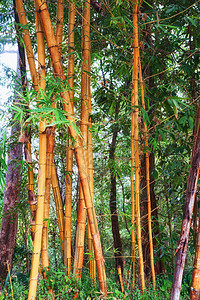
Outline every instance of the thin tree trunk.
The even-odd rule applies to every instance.
[[[176,251],[177,257],[174,274],[172,289],[171,296],[171,300],[178,300],[180,297],[181,286],[183,273],[185,262],[189,237],[189,233],[190,229],[193,210],[194,203],[199,176],[200,160],[200,123],[198,123],[197,129],[196,142],[194,138],[191,163],[191,167],[189,173],[188,184],[187,182],[186,199],[183,213],[183,217],[180,238],[178,247]]]
[[[138,33],[138,25],[137,12],[138,8],[137,1],[133,0],[133,42],[134,40],[133,46],[134,50],[133,63],[133,89],[132,102],[133,110],[132,121],[132,125],[134,128],[134,140],[135,168],[135,191],[136,213],[136,222],[137,238],[138,244],[139,264],[140,272],[141,286],[142,292],[144,292],[145,286],[144,271],[143,258],[141,238],[140,209],[140,201],[139,188],[140,184],[139,171],[139,139],[138,116],[139,111],[138,106],[138,76],[139,56]]]
[[[78,168],[86,206],[88,215],[91,232],[93,239],[94,250],[97,263],[97,268],[98,272],[100,289],[105,297],[107,294],[107,290],[105,269],[103,256],[97,224],[96,214],[94,208],[92,201],[92,197],[90,191],[87,170],[85,165],[83,147],[82,140],[81,140],[73,126],[70,126],[70,130],[71,134],[74,139],[75,156],[76,158]],[[41,2],[40,0],[36,0],[40,9],[39,11],[44,29],[48,47],[54,70],[54,73],[63,81],[65,80],[65,76],[63,70],[62,65],[59,59],[59,54],[52,25],[46,4],[46,2]],[[68,91],[64,90],[60,93],[64,101],[64,108],[68,113],[67,119],[75,124],[75,118],[70,100],[70,97]],[[61,88],[63,88],[63,85],[61,81]]]
[[[123,269],[122,248],[122,243],[120,234],[118,217],[117,210],[117,192],[116,188],[117,184],[116,179],[116,172],[114,164],[115,162],[115,154],[117,141],[117,137],[119,130],[119,126],[117,122],[119,111],[119,105],[120,104],[116,103],[115,114],[115,124],[113,124],[112,139],[110,146],[109,153],[110,175],[110,180],[111,184],[110,189],[110,203],[109,201],[111,215],[112,231],[113,235],[114,247],[114,253],[116,264],[116,274],[118,274],[118,268],[122,269],[121,270],[122,275],[123,273]],[[119,280],[120,282],[120,277]]]
[[[6,175],[6,186],[4,194],[4,200],[2,217],[0,233],[0,283],[2,287],[5,281],[8,271],[7,263],[11,272],[12,269],[12,260],[16,243],[17,226],[18,218],[18,212],[17,205],[19,200],[21,177],[20,171],[21,165],[17,166],[18,162],[22,159],[22,144],[17,141],[18,134],[20,133],[20,124],[15,122],[11,129],[11,137],[13,137],[13,141],[10,145],[10,150],[9,150],[7,167],[8,171]],[[24,47],[18,42],[18,59],[17,72],[19,79],[23,81],[24,75],[24,65],[21,64],[24,62]],[[14,102],[16,105],[20,104],[20,98],[15,96]]]

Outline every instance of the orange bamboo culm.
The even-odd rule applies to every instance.
[[[66,152],[67,165],[66,186],[65,209],[65,213],[64,236],[64,263],[66,267],[68,276],[71,272],[71,222],[72,200],[72,179],[73,157],[73,151],[69,128],[68,130],[68,136]],[[74,90],[73,92],[74,84],[74,50],[75,46],[74,41],[75,14],[75,3],[69,3],[69,23],[68,46],[69,47],[68,54],[69,54],[68,61],[68,83],[71,89],[69,92],[70,98],[70,102],[71,100],[73,106]]]
[[[58,225],[60,236],[61,245],[63,256],[64,258],[64,217],[63,206],[60,192],[58,180],[55,164],[55,163],[53,158],[52,165],[52,186],[54,197],[56,209],[58,224]]]
[[[63,26],[64,10],[64,0],[58,0],[57,3],[57,16],[56,33],[56,39],[60,55],[61,57],[62,47],[63,30]]]
[[[132,111],[132,117],[131,124],[132,122],[131,129],[131,222],[132,230],[131,234],[132,244],[132,288],[136,287],[135,286],[135,195],[134,191],[135,173],[135,163],[134,136],[134,111]]]
[[[90,227],[93,240],[94,251],[97,264],[97,268],[99,280],[99,285],[104,297],[106,297],[107,293],[107,289],[105,268],[103,256],[97,224],[96,214],[95,212],[89,185],[88,174],[85,164],[83,146],[82,140],[81,140],[73,126],[70,126],[70,131],[71,135],[74,140],[74,148],[77,165],[79,173],[80,181],[82,186],[89,222]],[[50,18],[48,10],[46,3],[40,0],[36,0],[40,9],[39,11],[42,23],[46,38],[48,48],[52,62],[54,70],[54,74],[58,77],[63,81],[65,80],[65,76],[63,70],[61,62],[59,59],[59,52]],[[64,85],[61,81],[61,88],[62,90],[61,95],[63,99],[64,103],[63,104],[65,111],[67,111],[67,117],[70,122],[75,124],[75,117],[73,111],[72,105],[70,99],[69,92],[64,89]]]
[[[92,125],[91,116],[88,121],[89,121],[88,126],[88,165],[89,179],[90,189],[92,197],[93,204],[94,206],[94,186],[93,167],[93,148],[92,135],[91,128],[92,130]],[[90,276],[96,283],[96,262],[94,258],[94,250],[93,246],[91,233],[90,228],[88,223],[88,240],[89,260],[89,264]],[[88,76],[89,94],[89,115],[91,115],[91,110],[92,112],[91,105],[91,85],[90,76]],[[89,60],[88,73],[92,72],[91,71],[91,55],[89,52]],[[90,39],[89,41],[89,49],[91,53],[91,48]]]
[[[90,189],[92,197],[93,204],[94,206],[94,189],[93,170],[93,149],[91,126],[92,128],[91,119],[91,118],[89,119],[88,134],[88,163],[89,179]],[[90,275],[94,282],[96,281],[96,262],[94,258],[94,251],[92,242],[92,238],[89,225],[88,226],[88,241],[89,257],[89,261]],[[90,100],[89,109],[89,113],[91,113],[91,98]]]
[[[121,270],[121,266],[118,266],[118,274],[120,282],[121,290],[123,294],[125,292],[124,287],[122,274]]]
[[[88,122],[89,118],[90,86],[89,76],[88,72],[90,72],[90,68],[89,64],[90,60],[90,0],[85,3],[83,16],[82,35],[82,62],[81,85],[81,120],[80,127],[83,139],[84,154],[85,158],[87,172],[88,174]],[[81,278],[82,269],[84,252],[85,229],[86,221],[86,213],[84,197],[81,184],[79,190],[79,196],[78,217],[77,221],[76,242],[75,254],[74,267],[74,274]]]
[[[195,256],[193,269],[191,285],[190,298],[190,300],[197,300],[199,299],[200,281],[200,208],[199,210],[198,231],[196,239]]]
[[[153,244],[152,230],[151,215],[151,206],[150,187],[150,182],[149,163],[149,156],[148,145],[147,126],[144,120],[144,136],[145,142],[146,162],[146,173],[147,191],[148,211],[148,224],[149,236],[150,254],[151,270],[152,274],[152,278],[153,288],[155,289],[156,284],[155,271],[154,263]],[[141,96],[143,109],[145,110],[144,90],[144,85],[142,77],[142,72],[140,58],[139,59],[139,75],[141,91]]]
[[[139,112],[138,105],[138,74],[139,58],[139,54],[138,31],[138,20],[137,15],[138,7],[137,0],[133,0],[133,49],[134,53],[133,58],[133,76],[132,78],[133,82],[132,105],[133,109],[132,122],[132,127],[134,127],[134,144],[135,166],[135,192],[136,214],[136,226],[138,246],[139,264],[140,271],[141,287],[143,293],[145,289],[144,269],[143,260],[142,244],[141,240],[140,207],[140,201],[139,190],[140,186],[139,169],[139,135],[138,116]]]

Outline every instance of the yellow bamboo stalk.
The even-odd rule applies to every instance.
[[[33,52],[32,45],[29,32],[28,30],[28,26],[22,0],[16,0],[16,9],[18,13],[20,23],[23,27],[23,38],[26,50],[27,58],[31,75],[32,81],[35,89],[38,90],[38,83],[37,72],[35,64],[35,60]]]
[[[29,289],[28,300],[35,299],[36,295],[38,274],[40,258],[41,247],[42,237],[43,221],[44,217],[44,204],[45,192],[46,170],[46,131],[45,133],[46,122],[40,122],[39,129],[39,162],[38,185],[38,195],[36,215],[35,240],[34,238],[32,259],[30,279]],[[39,85],[42,90],[45,90],[46,85],[45,74],[45,57],[44,38],[41,29],[38,22],[36,20],[36,26],[39,26],[36,30],[37,30],[38,59],[40,71],[39,80]]]
[[[94,189],[93,170],[93,149],[91,126],[92,127],[91,121],[91,117],[89,120],[88,143],[88,163],[89,179],[90,189],[92,198],[93,206],[94,204]],[[90,275],[94,282],[96,281],[96,262],[94,258],[94,252],[90,228],[88,225],[88,241],[89,257],[89,261]],[[91,101],[90,99],[89,109],[89,113],[91,113]]]
[[[90,2],[86,1],[84,8],[83,18],[82,33],[82,62],[81,85],[81,120],[80,127],[83,139],[84,154],[86,163],[86,168],[88,173],[88,129],[90,93],[90,85],[89,76],[88,72],[90,72],[89,61],[90,63]],[[74,269],[74,273],[80,278],[82,273],[82,269],[84,250],[85,229],[86,221],[86,212],[83,192],[80,184],[79,193],[79,198],[78,217],[77,221],[76,244],[75,252]]]
[[[106,297],[107,293],[107,289],[105,269],[104,261],[103,256],[97,224],[96,214],[95,212],[89,185],[88,174],[85,164],[83,148],[82,141],[78,135],[77,132],[73,126],[70,126],[70,131],[74,141],[75,156],[79,173],[79,175],[84,195],[85,203],[89,220],[89,223],[93,240],[94,251],[97,264],[98,275],[99,279],[99,285],[104,297]],[[36,0],[40,9],[40,14],[42,23],[46,38],[48,48],[52,62],[54,70],[54,74],[58,77],[63,81],[65,80],[65,76],[63,70],[62,65],[59,59],[59,54],[57,45],[46,2],[40,0]],[[69,92],[64,89],[64,86],[61,81],[61,86],[62,90],[61,95],[64,101],[63,105],[65,110],[68,112],[67,117],[70,122],[75,124],[75,117],[73,111],[72,105],[70,99]]]
[[[63,254],[63,259],[64,257],[64,217],[63,206],[61,197],[60,192],[58,180],[56,169],[54,159],[52,161],[52,186],[54,197],[56,209],[58,224],[60,236],[62,252]]]
[[[151,206],[150,187],[150,181],[149,162],[149,156],[148,145],[147,126],[145,122],[144,123],[144,137],[145,141],[146,157],[146,173],[147,191],[148,211],[148,224],[149,236],[150,254],[151,270],[152,274],[152,278],[153,288],[155,289],[156,284],[155,271],[154,263],[153,244],[152,230],[151,215]],[[144,85],[142,76],[142,72],[140,58],[139,59],[139,74],[141,93],[141,97],[143,109],[145,110],[144,90]]]
[[[46,162],[46,135],[44,131],[46,126],[45,122],[40,122],[39,127],[39,167],[38,182],[39,180],[38,189],[38,195],[36,217],[35,232],[35,236],[33,248],[33,252],[31,270],[30,280],[29,291],[28,299],[35,299],[36,295],[39,264],[41,248],[41,244],[43,221],[43,210],[44,204],[45,184]],[[25,44],[29,66],[34,87],[37,92],[38,90],[38,81],[37,74],[31,42],[30,36],[29,32],[27,28],[27,23],[24,9],[22,0],[16,0],[16,6],[19,18],[20,23],[24,26],[23,35],[23,39]],[[45,80],[40,78],[40,85],[43,90],[45,87]],[[38,55],[38,59],[42,61],[41,56],[43,56],[43,50],[40,49]]]
[[[57,3],[57,16],[56,33],[56,39],[59,50],[60,55],[61,57],[62,47],[63,30],[63,25],[64,9],[64,0],[58,0]]]
[[[198,231],[196,239],[195,256],[193,269],[191,285],[190,298],[190,300],[197,300],[199,299],[200,281],[200,208],[199,210],[199,218],[198,223],[199,223],[198,227]]]
[[[70,133],[68,128],[68,132],[67,149],[66,148],[67,156],[67,165],[66,186],[65,209],[65,213],[64,236],[64,263],[67,269],[68,276],[71,272],[71,221],[72,199],[72,179],[73,157],[73,151],[70,138]],[[68,83],[71,89],[69,92],[71,101],[73,104],[74,92],[73,90],[74,86],[74,46],[75,48],[74,41],[74,37],[75,15],[75,7],[74,3],[69,3],[69,23],[68,46],[69,47],[68,54],[69,54],[68,61]]]
[[[88,131],[88,163],[89,181],[92,200],[94,206],[94,186],[93,167],[93,149],[92,134],[91,130],[92,128],[92,124],[91,117],[89,118]],[[96,262],[94,258],[94,251],[91,233],[89,225],[88,228],[88,241],[89,259],[89,263],[90,277],[94,280],[92,281],[96,282]],[[88,103],[89,109],[89,115],[91,115],[92,108],[91,107],[91,83],[90,76],[88,76],[89,94],[89,105]],[[91,55],[89,52],[89,59],[88,57],[89,62],[88,71],[89,73],[91,70]],[[90,40],[89,42],[89,49],[91,53],[91,49]]]
[[[132,288],[136,287],[135,286],[135,194],[134,190],[135,174],[135,159],[134,140],[134,110],[132,111],[131,130],[131,222],[132,230],[131,234],[132,244]]]
[[[124,288],[123,279],[122,275],[121,266],[118,266],[118,274],[120,282],[121,290],[123,294],[125,292]]]
[[[76,237],[75,250],[74,263],[73,274],[79,278],[81,278],[82,272],[83,261],[84,251],[84,243],[86,220],[86,210],[83,192],[82,189],[81,185],[79,188],[79,198],[78,215],[77,220]]]
[[[41,255],[42,267],[44,268],[48,268],[49,266],[48,249],[48,223],[49,213],[50,197],[50,193],[51,171],[51,163],[49,166],[50,160],[49,162],[50,156],[49,149],[49,139],[47,135],[47,146],[46,160],[47,158],[46,167],[45,192],[44,203],[44,211],[43,215],[44,219],[45,220],[43,224],[42,235]],[[41,25],[38,14],[36,8],[35,18],[36,16],[36,33],[38,49],[38,69],[40,70],[39,74],[40,85],[43,84],[43,85],[45,89],[45,79],[46,75],[45,68],[45,56],[44,41],[44,37]],[[46,279],[46,272],[44,272],[44,276]]]
[[[73,158],[73,152],[71,142],[69,135],[69,128],[68,131],[68,136],[66,152],[67,152],[67,167],[66,184],[65,205],[64,234],[64,264],[66,267],[68,276],[71,272],[71,224],[72,204],[72,178]]]
[[[133,115],[134,113],[134,124],[131,125],[134,126],[134,134],[135,144],[134,142],[135,150],[135,190],[136,212],[136,224],[137,236],[138,246],[139,264],[140,272],[141,286],[142,292],[144,292],[145,286],[144,272],[143,259],[142,244],[141,240],[140,207],[140,199],[139,190],[140,186],[139,169],[139,135],[138,116],[139,112],[138,105],[138,72],[139,56],[138,33],[138,22],[137,15],[138,5],[137,0],[133,0],[133,48],[134,52],[133,61],[133,84],[132,105],[134,110]]]
[[[51,129],[49,129],[47,135],[47,153],[46,174],[45,192],[44,209],[44,220],[42,236],[42,244],[41,255],[42,267],[46,269],[48,269],[49,265],[48,248],[48,229],[49,215],[50,197],[51,181],[51,177],[53,154],[53,150],[54,144],[53,137]],[[46,280],[46,272],[44,272],[44,276]]]

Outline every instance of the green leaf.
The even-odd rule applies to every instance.
[[[143,0],[144,2],[145,3],[150,7],[153,9],[153,5],[152,7],[146,0]]]
[[[81,133],[79,128],[78,128],[74,122],[70,122],[70,125],[74,128],[76,133],[77,133],[79,137],[81,137]]]
[[[188,16],[187,18],[192,24],[192,26],[193,24],[196,28],[197,26],[195,22],[192,18]]]
[[[144,121],[146,125],[147,127],[150,122],[150,120],[148,114],[144,108],[142,106],[142,113]]]

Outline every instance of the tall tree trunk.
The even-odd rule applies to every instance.
[[[172,289],[171,296],[171,300],[178,300],[180,297],[180,293],[183,273],[185,262],[189,237],[189,233],[190,229],[194,203],[199,176],[200,160],[200,125],[198,122],[197,130],[196,139],[194,139],[191,163],[191,167],[189,172],[189,176],[187,184],[186,197],[185,205],[184,207],[182,224],[180,238],[178,247],[176,251],[177,257],[174,274]]]
[[[17,141],[18,136],[21,128],[19,123],[15,123],[11,129],[11,137],[13,137],[8,156],[8,162],[7,166],[8,172],[6,175],[6,186],[4,194],[4,199],[2,219],[1,223],[0,240],[0,282],[2,288],[8,272],[7,263],[8,261],[10,271],[12,268],[12,260],[16,243],[16,238],[18,218],[18,210],[17,205],[19,200],[21,177],[20,171],[21,165],[17,166],[18,162],[22,159],[22,144]],[[22,44],[18,43],[18,57],[17,74],[23,86],[23,81],[25,73],[25,57],[24,48]],[[20,98],[16,95],[14,101],[15,105],[20,105]],[[13,117],[14,120],[14,114]]]
[[[116,103],[115,114],[115,124],[113,124],[112,137],[112,141],[110,145],[109,154],[110,176],[110,184],[111,182],[110,191],[110,203],[109,201],[111,215],[112,231],[113,235],[114,247],[114,252],[116,264],[116,274],[117,274],[119,266],[121,269],[123,275],[123,269],[122,248],[122,244],[119,227],[119,223],[117,211],[117,198],[116,187],[117,183],[116,180],[115,159],[115,154],[117,142],[117,137],[119,130],[119,126],[117,122],[119,110],[119,105],[120,104]]]

